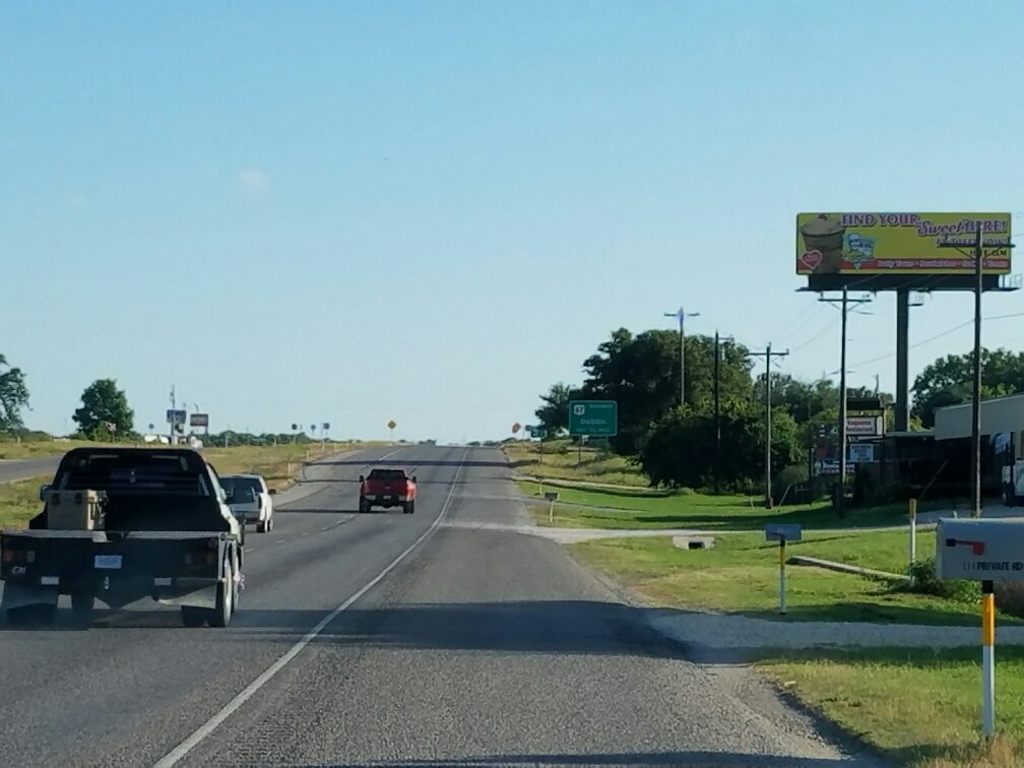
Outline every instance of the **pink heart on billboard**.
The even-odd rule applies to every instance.
[[[816,249],[802,254],[800,258],[801,263],[812,271],[813,271],[821,264],[823,257],[822,253]]]

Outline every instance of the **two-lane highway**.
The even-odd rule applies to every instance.
[[[681,649],[662,641],[648,629],[643,609],[628,606],[552,542],[507,530],[528,522],[505,460],[497,449],[416,447],[361,452],[309,468],[316,492],[281,508],[273,533],[248,536],[242,606],[228,630],[183,629],[173,609],[145,609],[101,616],[90,630],[13,631],[0,627],[0,723],[6,764],[122,765],[357,764],[685,764],[828,765],[845,761],[840,752],[750,673],[691,664]],[[415,472],[421,485],[416,515],[356,513],[357,477],[377,460]]]

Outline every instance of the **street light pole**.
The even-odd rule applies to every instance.
[[[675,312],[667,312],[663,315],[667,317],[677,317],[679,324],[680,346],[680,405],[685,405],[685,319],[688,317],[696,317],[700,316],[700,312],[687,313],[682,306]]]

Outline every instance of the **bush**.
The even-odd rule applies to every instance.
[[[944,598],[967,602],[977,602],[980,597],[980,585],[976,582],[940,579],[936,573],[936,559],[932,557],[915,562],[909,567],[907,572],[913,579],[913,584],[906,588],[915,593],[932,595]]]
[[[795,493],[798,487],[804,486],[808,480],[808,472],[806,466],[800,465],[792,465],[786,467],[773,478],[772,487],[772,495],[775,503],[782,503],[784,498],[786,503],[802,503],[797,497],[800,493]]]
[[[994,587],[996,605],[1002,611],[1010,615],[1020,618],[1024,618],[1024,583],[1018,582],[995,582]]]

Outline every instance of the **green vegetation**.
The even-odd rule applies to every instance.
[[[685,528],[705,530],[762,530],[768,522],[800,523],[806,528],[829,529],[903,525],[907,522],[906,505],[900,504],[850,510],[845,518],[838,518],[829,503],[788,506],[770,510],[764,508],[760,498],[727,495],[713,496],[685,491],[669,492],[650,489],[594,488],[563,484],[556,480],[543,488],[559,492],[553,522],[549,523],[547,507],[543,505],[530,507],[534,518],[542,526],[613,529],[640,529]],[[540,500],[541,485],[532,481],[519,481],[519,487],[526,496]],[[921,511],[943,505],[937,501],[920,507]]]
[[[681,608],[700,608],[789,621],[856,621],[942,625],[975,625],[979,622],[977,600],[952,600],[932,595],[911,593],[902,582],[876,579],[802,566],[788,566],[787,617],[778,616],[778,546],[765,542],[762,533],[719,534],[713,549],[687,551],[676,548],[669,537],[607,539],[575,544],[572,550],[587,562],[608,573],[654,603]],[[787,546],[787,556],[806,555],[897,574],[905,572],[907,561],[907,530],[809,534],[804,541]],[[934,553],[934,533],[918,532],[918,556],[927,557]],[[1006,622],[1019,623],[1016,619],[1005,617]]]
[[[73,419],[79,426],[80,434],[94,439],[109,440],[119,435],[124,436],[133,434],[134,426],[134,412],[129,406],[125,392],[117,388],[116,381],[112,379],[99,379],[86,388],[82,395],[82,406],[74,412]]]
[[[20,413],[21,409],[29,404],[29,396],[24,374],[20,368],[10,366],[4,355],[0,353],[0,433],[16,430],[23,427],[23,423]]]
[[[547,440],[542,445],[537,442],[509,442],[504,447],[509,461],[520,474],[564,481],[593,483],[611,486],[648,487],[648,482],[638,467],[625,458],[609,452],[586,448],[581,453],[567,440]]]
[[[27,480],[4,484],[0,484],[0,528],[20,528],[27,525],[28,520],[40,511],[39,490],[41,485],[51,481],[51,476],[41,476]]]
[[[979,736],[981,699],[980,682],[980,646],[945,650],[896,648],[775,653],[761,660],[758,666],[780,685],[846,729],[857,734],[897,764],[934,768],[950,766],[1003,767],[1024,765],[1024,647],[1009,646],[998,648],[997,721],[999,737],[989,746]]]

